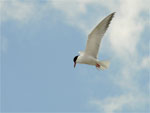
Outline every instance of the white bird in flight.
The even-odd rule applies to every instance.
[[[114,16],[115,13],[116,12],[112,13],[102,20],[92,31],[88,36],[88,38],[85,51],[81,51],[80,50],[79,55],[75,56],[73,60],[74,62],[74,69],[77,63],[81,64],[85,64],[92,65],[96,66],[97,69],[99,69],[103,70],[108,68],[110,64],[110,62],[106,60],[101,61],[97,59],[98,55],[99,49],[100,44],[105,32],[106,32],[107,28],[108,28],[111,21]]]

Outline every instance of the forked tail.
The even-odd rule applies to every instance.
[[[96,66],[97,70],[98,69],[104,70],[109,68],[110,64],[111,63],[107,60],[103,60],[101,61],[97,61],[97,62],[99,66]]]

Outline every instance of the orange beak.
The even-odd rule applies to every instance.
[[[74,69],[76,65],[76,62],[74,62]]]

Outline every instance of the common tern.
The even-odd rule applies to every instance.
[[[111,63],[107,60],[101,60],[101,61],[96,58],[98,58],[98,54],[101,41],[107,29],[108,28],[111,21],[114,16],[115,12],[112,13],[103,19],[92,31],[88,36],[88,38],[85,51],[81,51],[80,50],[79,55],[75,56],[73,60],[74,62],[74,69],[77,63],[81,64],[85,64],[92,65],[96,66],[97,69],[99,69],[103,70],[108,68],[110,64]]]

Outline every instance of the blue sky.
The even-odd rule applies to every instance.
[[[6,0],[1,0],[0,12],[1,20],[1,35],[0,39],[1,43],[1,62],[1,108],[0,108],[2,112],[98,112],[102,113],[129,112],[150,112],[149,107],[150,103],[149,94],[150,96],[149,81],[150,74],[149,71],[150,66],[149,47],[149,31],[150,27],[149,20],[149,0],[110,0],[106,1],[102,0],[60,0]],[[75,70],[73,66],[73,59],[78,53],[80,51],[85,49],[86,42],[88,34],[101,19],[115,11],[116,13],[108,30],[105,35],[100,48],[99,59],[110,59],[111,63],[110,68],[104,71],[98,71],[95,67],[86,65],[77,65]]]

